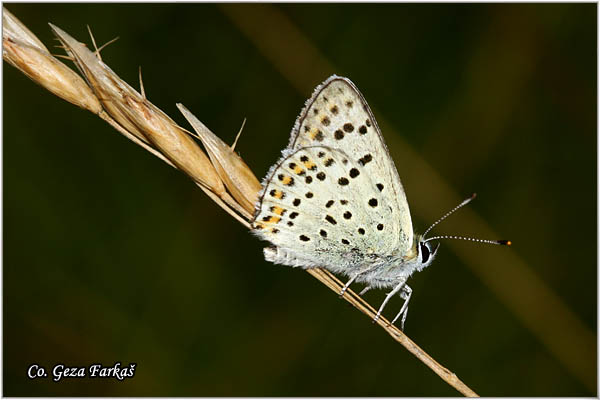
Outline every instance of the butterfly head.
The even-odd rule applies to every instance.
[[[416,268],[420,271],[430,265],[434,258],[436,254],[439,247],[439,243],[435,244],[426,241],[423,235],[418,235],[415,240],[415,244],[417,252],[418,267]]]

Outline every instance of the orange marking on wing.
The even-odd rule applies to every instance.
[[[308,169],[311,169],[316,167],[316,164],[310,160],[303,162],[304,166]]]
[[[271,210],[274,214],[281,215],[282,215],[285,210],[282,208],[278,206],[273,206]]]
[[[281,219],[281,217],[274,216],[270,216],[268,217],[264,217],[263,220],[263,224],[266,225],[270,225],[276,223],[278,223]]]

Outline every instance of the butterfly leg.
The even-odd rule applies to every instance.
[[[366,286],[359,294],[359,296],[361,296],[368,292],[371,288],[372,289],[370,286]]]
[[[351,277],[349,281],[345,284],[341,291],[340,290],[339,296],[342,297],[346,291],[350,286],[359,276],[367,273],[371,271],[377,267],[378,266],[370,266],[370,267],[360,270]],[[366,292],[367,291],[363,291],[360,295],[364,292]]]
[[[346,283],[342,289],[339,294],[339,295],[341,298],[349,287],[360,274],[360,272],[350,278],[347,283]]]
[[[412,294],[412,290],[408,285],[404,285],[403,289],[400,295],[405,301],[399,312],[391,322],[390,324],[393,325],[396,320],[401,316],[402,316],[401,323],[401,328],[402,332],[404,329],[404,325],[407,315],[408,308],[408,304]]]
[[[406,280],[403,280],[390,292],[388,294],[381,305],[373,321],[374,322],[376,322],[379,318],[385,306],[390,299],[392,297],[405,286],[405,284]]]

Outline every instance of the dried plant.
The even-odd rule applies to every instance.
[[[213,200],[228,213],[247,228],[254,212],[254,205],[261,186],[258,180],[240,157],[181,104],[177,105],[194,130],[196,136],[179,126],[161,110],[146,99],[140,76],[141,94],[122,80],[102,61],[98,50],[93,52],[56,26],[49,24],[52,30],[62,44],[70,60],[74,62],[84,78],[76,74],[53,56],[35,36],[5,8],[3,14],[3,58],[35,82],[56,95],[71,103],[96,114],[129,139],[173,167],[185,173]],[[387,320],[382,317],[376,321],[387,333],[445,381],[465,396],[476,397],[476,393],[466,385],[453,373],[442,366]],[[317,268],[305,270],[338,295],[344,285],[334,276],[324,269]],[[356,308],[373,320],[377,311],[351,290],[347,290],[342,297]],[[200,140],[208,153],[208,157],[195,140],[194,136]]]

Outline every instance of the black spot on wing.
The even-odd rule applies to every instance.
[[[362,167],[363,166],[372,161],[372,156],[371,154],[366,154],[361,158],[359,159],[359,163]]]
[[[327,215],[325,218],[325,220],[332,224],[332,225],[336,225],[337,223],[337,222],[331,215]]]

